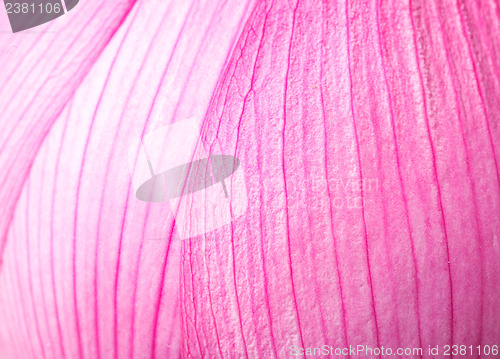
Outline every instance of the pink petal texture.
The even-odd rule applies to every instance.
[[[178,0],[169,2],[137,3],[95,64],[55,121],[39,149],[10,222],[0,275],[0,347],[8,358],[78,358],[177,357],[180,352],[179,272],[180,266],[180,242],[171,246],[169,240],[150,240],[170,235],[172,222],[168,207],[150,205],[137,199],[132,190],[128,162],[128,145],[157,124],[159,118],[167,122],[177,116],[204,117],[222,72],[253,6],[252,2],[222,3]],[[10,146],[10,156],[2,155],[2,160],[15,162],[18,149]],[[2,183],[2,192],[9,194],[16,189],[10,182]],[[2,124],[13,126],[15,121],[2,116]],[[72,11],[86,16],[86,9],[81,6]],[[25,120],[38,129],[38,118]],[[10,173],[7,178],[12,181],[24,178]],[[45,101],[52,101],[52,95],[44,94]],[[105,15],[101,20],[102,26],[108,26]],[[27,96],[19,96],[17,101],[23,101]]]
[[[264,358],[319,357],[300,348],[322,347],[423,348],[421,355],[338,355],[343,358],[492,358],[475,347],[500,345],[500,174],[500,3],[496,1],[305,1],[205,2],[175,1],[87,2],[46,27],[57,29],[56,34],[0,38],[2,50],[19,40],[19,54],[2,55],[0,145],[2,215],[0,219],[0,244],[5,242],[0,270],[0,354],[7,358]],[[176,210],[167,204],[140,201],[136,196],[129,167],[129,154],[140,151],[133,143],[156,129],[190,117],[203,126],[200,141],[204,148],[238,157],[243,167],[249,208],[229,224],[191,239],[181,239],[175,224]],[[444,356],[444,345],[474,346],[467,356]],[[427,348],[439,345],[439,355],[431,355]]]
[[[24,33],[9,34],[10,26],[5,12],[0,10],[0,65],[2,70],[0,74],[0,109],[2,114],[0,126],[0,165],[3,170],[0,176],[0,199],[2,203],[2,210],[0,218],[0,264],[2,260],[6,234],[9,229],[12,216],[32,163],[45,137],[75,91],[101,52],[129,12],[135,1],[131,0],[121,0],[106,3],[94,1],[85,3],[83,11],[71,12],[53,22]]]

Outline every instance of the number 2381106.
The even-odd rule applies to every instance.
[[[49,14],[53,13],[58,14],[63,11],[61,4],[55,3],[57,4],[47,3],[34,4],[22,3],[6,3],[6,9],[8,14],[29,14],[27,13],[36,14],[42,14],[44,13]]]

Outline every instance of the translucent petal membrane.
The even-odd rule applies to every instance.
[[[10,215],[0,221],[9,232],[0,279],[0,333],[0,348],[6,348],[6,358],[59,357],[162,357],[283,358],[304,347],[363,345],[390,348],[424,348],[423,359],[432,357],[424,349],[440,344],[491,345],[500,341],[500,245],[500,193],[498,160],[500,156],[500,14],[497,2],[444,1],[278,1],[253,4],[173,1],[153,7],[146,1],[134,9],[69,103],[69,94],[53,100],[63,112],[34,111],[26,102],[34,97],[27,82],[15,82],[22,91],[10,102],[0,97],[4,125],[17,135],[4,140],[11,155],[0,154],[3,167],[1,196]],[[204,123],[201,139],[205,147],[242,161],[249,204],[244,215],[213,231],[182,242],[174,224],[174,209],[164,204],[137,200],[128,169],[129,144],[155,128],[188,117]],[[43,119],[49,135],[41,146],[41,126],[27,126]],[[26,110],[26,116],[14,117],[16,106]],[[49,89],[37,84],[44,98],[48,97]],[[35,156],[28,182],[21,185]]]

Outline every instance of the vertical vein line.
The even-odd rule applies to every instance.
[[[350,105],[352,114],[354,134],[357,152],[359,173],[360,177],[360,182],[363,183],[360,148],[357,130],[356,118],[354,108],[353,82],[352,75],[351,62],[350,39],[349,14],[349,1],[345,0],[346,23],[347,43],[348,65],[348,70],[350,85]],[[372,307],[375,324],[377,346],[380,347],[379,338],[379,330],[376,309],[371,270],[369,250],[367,230],[364,207],[364,189],[362,185],[360,195],[362,202],[361,211],[363,223],[366,252],[368,275],[369,283],[371,295]]]
[[[448,275],[450,287],[450,319],[449,323],[450,329],[450,346],[453,346],[454,322],[454,309],[453,286],[451,270],[450,251],[446,223],[442,201],[442,196],[437,167],[435,149],[431,133],[427,105],[426,94],[423,76],[420,66],[420,61],[418,52],[417,31],[414,23],[412,5],[413,0],[409,0],[409,15],[413,32],[413,44],[415,55],[415,60],[421,89],[424,115],[427,131],[427,135],[430,147],[431,153],[433,173],[435,180],[437,191],[437,197],[445,242],[446,256],[448,271]],[[453,359],[453,354],[449,357]]]

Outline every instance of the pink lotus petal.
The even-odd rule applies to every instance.
[[[10,225],[12,215],[33,159],[36,155],[45,136],[101,52],[132,8],[134,1],[119,0],[108,4],[96,1],[84,4],[82,11],[68,13],[55,21],[39,27],[34,30],[16,34],[7,34],[11,29],[5,12],[0,11],[0,30],[2,34],[0,38],[1,67],[0,80],[1,87],[0,106],[2,118],[0,125],[0,165],[3,170],[0,176],[0,198],[3,204],[2,214],[0,218],[0,258],[4,247],[6,233]]]
[[[14,129],[0,156],[4,166],[1,191],[8,212],[1,220],[8,232],[0,278],[0,346],[7,358],[150,357],[289,358],[295,349],[328,345],[337,348],[360,345],[390,348],[423,348],[423,358],[431,358],[428,348],[445,345],[500,345],[500,249],[498,241],[500,234],[500,3],[492,1],[329,2],[187,3],[179,0],[167,4],[138,2],[97,61],[88,54],[80,58],[91,71],[82,83],[73,76],[59,77],[55,88],[68,94],[56,97],[59,110],[39,112],[54,87],[17,81],[20,91],[6,90],[15,100],[1,100],[3,127]],[[239,158],[244,165],[249,203],[247,212],[229,225],[190,240],[180,241],[172,222],[176,211],[165,204],[149,204],[136,199],[128,169],[129,145],[157,127],[190,117],[204,123],[203,144]],[[51,71],[32,78],[51,82]],[[22,181],[36,156],[26,184]],[[474,350],[470,358],[487,357]],[[33,72],[47,70],[39,63]],[[21,136],[29,129],[40,133]],[[43,92],[32,101],[38,87]],[[29,146],[16,147],[21,140]]]
[[[142,2],[136,6],[60,115],[40,149],[10,225],[0,282],[10,295],[2,299],[0,318],[8,318],[10,324],[2,329],[2,343],[12,342],[9,356],[30,357],[99,357],[160,356],[179,351],[179,315],[177,301],[179,270],[179,243],[170,247],[170,241],[153,241],[149,239],[170,234],[168,209],[138,201],[132,192],[127,157],[128,145],[158,122],[185,115],[204,116],[221,73],[251,8],[251,2],[233,4],[175,1],[168,3],[159,3],[153,8]],[[20,293],[30,293],[17,306],[12,300]],[[12,338],[22,334],[29,338],[29,345]],[[11,314],[24,319],[11,321]],[[8,182],[1,187],[9,194]]]

